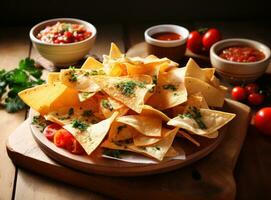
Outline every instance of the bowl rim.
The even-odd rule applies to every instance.
[[[227,63],[228,64],[244,66],[254,66],[265,62],[271,58],[271,53],[270,48],[266,45],[262,43],[255,40],[243,38],[230,38],[228,39],[221,40],[212,45],[212,46],[210,50],[210,54],[221,62]],[[230,61],[220,57],[217,52],[216,49],[220,47],[220,46],[224,44],[230,43],[232,42],[236,42],[236,43],[240,42],[240,45],[242,45],[246,44],[251,47],[253,43],[253,46],[254,48],[264,53],[265,57],[264,59],[258,61],[252,62],[240,62]],[[230,47],[231,45],[227,46],[227,44],[224,48]],[[263,50],[264,48],[264,52]]]
[[[145,30],[144,34],[146,42],[153,45],[163,47],[174,47],[182,45],[186,42],[189,35],[189,33],[188,29],[182,26],[177,25],[173,24],[162,24],[158,25],[152,26]],[[171,40],[167,41],[163,40],[159,40],[152,37],[151,35],[156,33],[161,32],[160,28],[165,29],[170,29],[171,32],[173,32],[177,33],[181,35],[181,38],[176,40]],[[149,33],[154,32],[151,34]],[[171,30],[174,29],[174,31]]]
[[[55,46],[59,47],[64,46],[73,46],[84,43],[95,38],[97,34],[97,32],[96,27],[92,24],[86,21],[80,19],[74,18],[54,18],[46,20],[40,22],[32,27],[29,33],[30,38],[32,42],[43,45],[51,46]],[[53,22],[56,21],[72,21],[81,24],[85,25],[92,33],[92,35],[84,40],[77,42],[70,43],[64,44],[58,44],[48,43],[40,40],[33,34],[34,30],[48,22]]]

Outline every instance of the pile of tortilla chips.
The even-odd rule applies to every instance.
[[[217,138],[219,129],[233,119],[235,115],[211,109],[215,107],[222,107],[227,89],[220,85],[219,81],[214,75],[214,68],[201,69],[191,58],[185,67],[178,68],[178,64],[166,58],[160,59],[152,55],[145,58],[137,57],[128,57],[120,52],[119,48],[112,43],[109,55],[104,55],[103,64],[91,57],[88,58],[80,69],[72,68],[64,69],[59,72],[49,73],[47,83],[39,86],[22,91],[19,95],[25,103],[37,111],[48,120],[59,124],[71,133],[82,146],[88,155],[92,154],[97,148],[101,148],[134,152],[161,161],[166,157],[174,156],[178,154],[172,145],[177,134],[182,134],[187,139],[199,145],[193,138],[193,134],[209,138]]]

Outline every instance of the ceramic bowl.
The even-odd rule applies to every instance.
[[[179,60],[184,56],[186,48],[186,42],[189,35],[189,31],[184,27],[176,25],[170,24],[163,24],[165,25],[161,25],[153,26],[147,29],[144,34],[145,38],[145,42],[147,43],[148,53],[148,54],[152,54],[160,58],[165,57],[166,57],[175,61]],[[172,32],[181,35],[181,39],[167,41],[163,40],[159,40],[152,37],[153,35],[157,33],[161,33],[162,32]]]
[[[258,78],[263,74],[264,74],[269,64],[270,60],[270,48],[263,44],[254,40],[237,38],[229,39],[222,40],[216,43],[211,47],[210,52],[210,58],[212,66],[216,68],[217,74],[230,83],[235,84],[245,83],[254,81]],[[265,58],[259,61],[253,62],[236,62],[227,60],[219,57],[219,53],[224,49],[233,46],[247,46],[252,47],[264,53]]]
[[[90,51],[94,44],[96,37],[97,32],[95,26],[85,21],[77,19],[69,18],[55,18],[57,19],[52,19],[44,21],[34,26],[30,31],[29,35],[34,47],[36,48],[40,55],[53,63],[56,67],[60,67],[67,66],[74,64],[85,56]],[[37,34],[47,26],[55,25],[57,22],[66,22],[70,23],[83,24],[88,31],[92,32],[92,35],[88,38],[82,41],[72,43],[64,44],[53,44],[44,42],[36,38]]]

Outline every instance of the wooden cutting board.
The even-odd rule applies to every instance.
[[[7,150],[8,154],[14,163],[20,167],[30,170],[34,172],[51,178],[57,180],[116,198],[123,199],[187,199],[191,200],[212,199],[234,199],[236,190],[233,172],[238,156],[246,134],[249,117],[250,109],[245,105],[228,99],[226,105],[226,110],[237,114],[236,118],[229,124],[225,137],[219,146],[208,156],[188,166],[177,170],[162,174],[134,177],[111,177],[107,176],[86,174],[61,165],[45,155],[34,140],[31,133],[28,120],[21,124],[10,136],[7,142]]]

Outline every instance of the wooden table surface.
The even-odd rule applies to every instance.
[[[0,136],[0,200],[13,199],[36,199],[53,200],[75,199],[79,200],[88,199],[98,200],[111,198],[81,189],[74,187],[39,176],[24,170],[13,165],[6,152],[6,148],[5,143],[10,133],[22,122],[27,118],[27,111],[22,111],[15,114],[8,114],[2,108],[0,111],[0,125],[1,129]],[[237,194],[236,199],[271,199],[271,175],[269,171],[271,168],[271,138],[265,137],[258,133],[253,126],[249,126],[248,133],[235,170],[235,175],[237,186]],[[40,62],[47,70],[43,70],[46,77],[46,71],[54,69],[51,63],[40,57],[36,50],[32,46],[28,36],[30,27],[7,27],[0,30],[0,69],[11,69],[17,66],[19,60],[28,56]],[[133,45],[144,40],[143,33],[146,28],[157,23],[151,24],[135,24],[131,25],[123,24],[110,24],[96,25],[98,32],[98,37],[94,48],[89,54],[100,56],[108,53],[111,42],[115,42],[124,52]],[[261,41],[271,46],[271,40],[270,36],[271,30],[271,26],[266,22],[233,21],[229,22],[222,21],[210,22],[203,22],[192,23],[184,22],[173,22],[184,26],[191,30],[195,27],[218,27],[222,32],[225,38],[234,37],[242,37],[254,39]],[[271,67],[267,70],[271,73]]]

